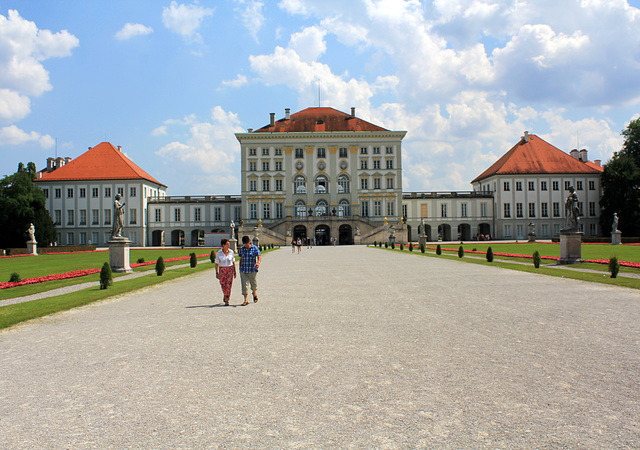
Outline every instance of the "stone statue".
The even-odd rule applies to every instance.
[[[578,203],[578,198],[573,186],[570,186],[569,189],[570,193],[565,201],[566,225],[565,231],[578,231],[579,227],[579,221],[580,211]]]
[[[356,226],[355,229],[355,234],[356,236],[360,236],[360,230],[358,226]]]
[[[111,237],[114,238],[118,237],[122,237],[121,233],[123,228],[124,222],[124,209],[125,203],[120,202],[121,198],[120,194],[116,194],[114,202],[114,217]]]
[[[28,228],[27,232],[29,235],[29,241],[34,242],[36,241],[35,236],[35,228],[33,224],[34,223],[30,223],[30,227]]]
[[[230,231],[231,239],[234,239],[235,235],[235,224],[233,220],[231,220],[230,225]]]
[[[289,227],[286,231],[286,236],[291,236],[291,230]]]
[[[618,218],[617,213],[614,213],[613,218],[612,228],[612,232],[616,232],[619,231],[618,228]]]
[[[426,227],[424,219],[425,218],[421,218],[421,223],[418,227],[418,231],[419,237],[425,237]]]

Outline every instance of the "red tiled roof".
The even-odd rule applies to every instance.
[[[311,107],[295,113],[291,114],[289,119],[283,118],[275,121],[273,127],[269,124],[259,129],[253,131],[253,133],[282,132],[314,132],[325,131],[329,132],[356,131],[388,131],[388,130],[351,115],[329,107]]]
[[[529,134],[527,141],[523,136],[520,141],[485,171],[471,182],[476,182],[494,175],[521,174],[561,174],[565,173],[586,174],[601,173],[603,168],[591,162],[582,162],[552,145],[535,135]]]
[[[102,142],[81,155],[75,159],[70,161],[63,166],[50,172],[43,170],[41,178],[36,179],[36,181],[57,181],[80,180],[131,180],[144,179],[160,185],[165,186],[135,164],[120,151],[109,142]]]

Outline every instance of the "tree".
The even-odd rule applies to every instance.
[[[602,212],[600,220],[600,224],[603,231],[610,232],[614,213],[617,213],[620,219],[619,228],[623,235],[632,236],[640,236],[640,118],[631,121],[625,130],[621,134],[625,137],[622,150],[616,153],[606,164],[601,178],[603,194],[601,201]]]
[[[35,236],[40,246],[47,246],[56,240],[57,233],[52,220],[45,207],[46,201],[43,191],[32,183],[36,175],[35,163],[31,162],[25,167],[23,163],[19,164],[17,173],[3,177],[0,181],[0,230],[0,248],[23,248],[28,238],[27,230],[32,222],[35,228]]]

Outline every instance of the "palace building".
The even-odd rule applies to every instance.
[[[125,156],[119,147],[103,142],[76,158],[49,158],[47,168],[39,172],[36,182],[45,192],[48,210],[56,224],[59,244],[90,244],[104,246],[110,237],[113,197],[119,193],[126,204],[124,234],[138,246],[218,245],[221,238],[229,234],[231,221],[235,221],[237,234],[259,235],[261,243],[288,245],[292,239],[312,237],[317,245],[328,244],[332,237],[339,244],[365,244],[387,240],[392,233],[398,242],[417,242],[419,230],[423,227],[427,240],[470,240],[480,236],[489,236],[493,239],[526,239],[531,230],[541,239],[557,237],[565,219],[564,203],[569,187],[574,186],[582,205],[581,230],[588,236],[599,236],[601,166],[599,161],[588,162],[586,150],[563,151],[527,131],[517,144],[471,182],[471,191],[402,192],[402,141],[407,132],[389,130],[357,117],[355,107],[348,114],[329,107],[311,107],[293,114],[287,109],[279,120],[273,112],[267,125],[235,134],[241,149],[241,195],[166,196],[167,186],[156,180]]]

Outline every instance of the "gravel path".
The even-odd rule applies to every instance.
[[[640,433],[640,295],[634,290],[354,246],[331,248],[316,247],[296,255],[284,249],[265,255],[260,274],[259,302],[243,308],[238,282],[233,288],[232,307],[222,307],[220,288],[209,271],[31,322],[0,333],[0,448],[418,448],[638,448]]]

